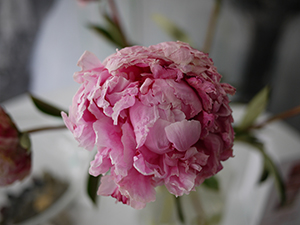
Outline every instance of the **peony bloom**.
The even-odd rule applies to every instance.
[[[81,86],[73,99],[73,103],[69,111],[69,117],[62,113],[66,125],[72,132],[82,147],[91,150],[96,146],[98,151],[90,165],[90,174],[96,176],[103,174],[98,192],[99,195],[112,196],[118,200],[135,208],[143,208],[147,203],[155,200],[155,186],[165,185],[169,192],[177,196],[188,194],[192,191],[206,179],[214,175],[222,169],[221,162],[232,156],[232,150],[234,135],[232,124],[233,120],[227,94],[234,94],[235,90],[232,86],[220,83],[221,76],[217,71],[208,55],[190,47],[188,44],[180,42],[166,42],[148,47],[136,46],[125,48],[110,56],[102,64],[91,52],[85,52],[77,64],[83,69],[74,74],[74,78]]]
[[[20,144],[19,133],[16,127],[9,116],[4,111],[0,106],[0,186],[5,186],[11,184],[16,181],[23,179],[30,174],[31,166],[31,154],[28,149],[24,149]]]

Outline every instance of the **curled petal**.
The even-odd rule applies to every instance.
[[[185,151],[189,149],[192,145],[196,143],[199,139],[201,131],[201,125],[199,121],[194,120],[188,121],[189,120],[184,120],[182,121],[173,123],[166,127],[165,126],[166,135],[169,141],[173,143],[175,148],[179,151]]]
[[[169,151],[171,151],[170,146],[170,142],[166,136],[165,127],[171,124],[170,122],[160,119],[158,119],[152,128],[151,127],[144,145],[149,149],[149,150],[158,154],[163,154]]]
[[[98,150],[97,154],[96,154],[94,159],[90,164],[90,166],[89,173],[94,176],[98,176],[98,175],[106,173],[111,167],[112,166],[111,161],[109,157],[109,153],[110,149],[106,148],[103,149],[99,150]]]

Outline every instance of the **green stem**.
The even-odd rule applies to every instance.
[[[183,211],[182,207],[181,200],[180,196],[176,197],[175,198],[175,202],[178,214],[179,219],[182,224],[185,224],[185,220],[184,218]]]
[[[64,129],[67,127],[64,125],[59,125],[57,126],[51,126],[36,128],[27,130],[22,132],[23,133],[33,133],[43,131],[55,130],[60,129]]]

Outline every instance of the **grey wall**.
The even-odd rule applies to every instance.
[[[0,0],[0,102],[22,93],[28,90],[30,77],[29,67],[32,50],[37,33],[40,25],[47,12],[51,6],[54,0]]]

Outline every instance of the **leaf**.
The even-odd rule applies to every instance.
[[[175,40],[177,40],[182,41],[187,43],[191,43],[191,42],[190,38],[186,35],[186,33],[173,22],[162,15],[160,14],[154,14],[153,16],[153,20],[170,36]]]
[[[280,205],[284,205],[286,201],[286,192],[285,187],[282,176],[281,175],[277,166],[273,161],[271,157],[268,155],[264,149],[264,147],[263,143],[259,142],[259,140],[250,134],[245,134],[237,136],[235,140],[250,144],[252,146],[261,153],[264,163],[264,170],[261,177],[260,178],[260,182],[264,181],[269,175],[269,174],[273,176],[275,183],[275,185],[278,191],[280,199]]]
[[[61,112],[65,110],[63,110],[58,108],[38,98],[32,95],[30,95],[31,98],[36,107],[42,112],[49,115],[62,118],[61,117]]]
[[[100,175],[96,177],[89,174],[87,185],[87,192],[89,197],[94,204],[95,205],[97,205],[97,192],[100,181],[101,175]]]
[[[252,126],[255,121],[258,117],[265,109],[267,105],[268,101],[268,98],[270,90],[268,86],[264,88],[258,93],[258,94],[254,96],[252,100],[248,103],[247,109],[245,114],[239,125],[237,127],[238,130],[245,130]]]
[[[118,46],[120,45],[116,43],[115,42],[112,36],[107,29],[99,25],[89,24],[88,27],[93,30],[95,31],[103,37],[108,41],[115,45],[119,45]]]
[[[177,196],[174,196],[175,198],[175,203],[177,211],[177,213],[179,220],[182,223],[180,224],[185,224],[185,218],[183,213],[183,209],[182,205],[181,196],[176,197]]]
[[[108,27],[99,26],[101,25],[90,24],[87,26],[91,29],[95,31],[103,37],[112,44],[119,48],[123,48],[127,46],[126,45],[123,40],[122,35],[122,34],[120,31],[113,22],[109,22],[107,26]],[[105,20],[108,21],[112,21],[109,19]],[[109,17],[104,17],[107,18]]]
[[[266,165],[271,174],[274,176],[275,180],[275,184],[279,192],[280,196],[280,205],[282,206],[285,204],[286,200],[286,192],[285,187],[281,174],[280,174],[278,169],[272,160],[268,155],[264,153],[264,162]]]
[[[121,48],[127,47],[127,46],[124,35],[123,34],[120,27],[112,20],[108,14],[106,14],[105,13],[104,18],[107,23],[107,29],[110,34],[112,37],[115,43]]]
[[[218,191],[219,191],[219,184],[218,179],[214,176],[211,177],[206,179],[203,183],[204,186],[213,190]]]
[[[264,167],[262,173],[260,177],[259,182],[262,183],[265,181],[266,181],[270,174],[270,172],[266,166],[265,164],[267,163],[264,163]]]

